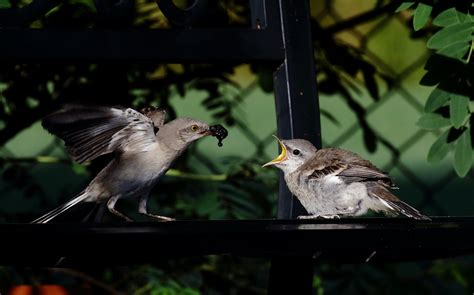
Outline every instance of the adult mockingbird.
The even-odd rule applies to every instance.
[[[178,118],[165,124],[165,111],[151,107],[143,109],[142,113],[130,108],[74,105],[69,105],[63,109],[44,118],[43,123],[44,128],[63,139],[68,151],[74,160],[80,163],[87,162],[105,154],[114,153],[114,158],[90,183],[82,192],[68,202],[33,221],[33,223],[46,223],[81,202],[105,202],[110,212],[127,220],[131,219],[115,209],[115,204],[119,199],[127,197],[140,197],[139,206],[139,213],[165,221],[173,220],[172,218],[148,213],[147,208],[147,203],[150,191],[176,158],[181,155],[192,142],[207,135],[213,135],[219,138],[219,142],[227,135],[227,131],[220,125],[210,126],[203,122],[189,118]]]
[[[306,210],[311,215],[298,217],[303,219],[314,218],[334,218],[342,216],[358,216],[366,214],[369,209],[378,212],[382,212],[388,215],[397,215],[402,214],[415,219],[431,220],[426,216],[422,215],[419,211],[398,199],[389,189],[397,188],[388,174],[381,171],[370,162],[351,152],[343,149],[333,148],[316,149],[309,141],[301,139],[281,140],[277,138],[281,149],[280,155],[273,160],[263,165],[263,167],[273,165],[277,167],[283,171],[285,180],[289,189],[298,199]]]

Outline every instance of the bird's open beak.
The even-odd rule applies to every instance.
[[[268,162],[261,166],[264,167],[277,164],[282,162],[286,160],[287,158],[287,150],[286,148],[280,139],[276,136],[273,136],[277,139],[281,149],[281,153],[274,159],[269,162]]]

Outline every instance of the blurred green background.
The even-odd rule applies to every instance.
[[[277,194],[277,174],[275,169],[261,169],[260,164],[277,155],[277,145],[271,135],[276,133],[276,125],[271,66],[263,64],[180,65],[176,64],[4,64],[0,65],[0,222],[28,222],[65,201],[82,189],[108,159],[99,159],[86,168],[70,162],[60,142],[41,128],[40,119],[65,103],[80,101],[129,106],[139,108],[150,104],[167,108],[171,117],[187,116],[225,125],[230,134],[220,149],[213,138],[206,138],[195,144],[176,164],[173,174],[164,178],[153,192],[151,211],[181,219],[273,218],[276,212]],[[474,176],[472,172],[465,178],[458,178],[451,167],[451,155],[438,164],[426,162],[427,151],[440,132],[422,130],[415,125],[431,88],[419,86],[428,52],[425,45],[430,29],[414,35],[410,22],[410,12],[396,14],[382,9],[392,1],[311,0],[312,24],[324,146],[334,146],[351,149],[391,174],[400,188],[398,196],[428,215],[472,215],[474,211]],[[94,278],[114,290],[126,294],[265,294],[269,263],[265,260],[223,256],[164,261],[158,265],[69,271],[8,268],[0,268],[0,292],[16,284],[53,283],[84,287],[84,294],[101,294],[105,288],[86,278]],[[474,265],[472,257],[458,259],[381,265],[316,265],[314,284],[316,294],[421,294],[471,294],[474,290]],[[38,28],[62,26],[89,27],[100,26],[93,4],[87,1],[68,1],[31,25]],[[212,5],[213,22],[196,24],[204,27],[249,26],[248,1],[215,1]],[[138,0],[135,16],[127,25],[151,28],[166,28],[170,25],[153,2]],[[126,200],[117,206],[138,219],[135,202]],[[350,23],[354,17],[368,15],[362,22]],[[10,1],[9,5],[20,6],[26,3]],[[205,175],[203,180],[190,179],[196,175]]]

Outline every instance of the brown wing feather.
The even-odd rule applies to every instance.
[[[341,179],[347,183],[358,182],[375,181],[388,188],[397,188],[388,174],[379,169],[369,161],[364,159],[357,154],[347,150],[336,148],[325,148],[327,149],[322,149],[317,152],[315,158],[317,158],[321,161],[327,163],[327,165],[332,165],[329,163],[342,163],[346,165],[346,169],[341,170],[338,174],[341,178]]]
[[[317,166],[309,176],[310,179],[319,179],[329,175],[337,175],[342,171],[348,167],[344,164],[340,162],[336,163],[333,163],[327,166]]]

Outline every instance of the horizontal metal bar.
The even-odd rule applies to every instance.
[[[431,221],[418,221],[406,218],[358,218],[334,220],[230,220],[212,221],[194,220],[159,223],[71,224],[0,224],[1,249],[0,256],[0,265],[29,265],[52,266],[60,262],[58,266],[92,265],[107,264],[124,265],[134,263],[151,263],[160,259],[200,255],[227,254],[261,257],[314,257],[331,262],[364,262],[370,257],[370,262],[399,261],[443,258],[458,255],[474,255],[474,217],[456,218],[435,218]]]
[[[120,30],[99,30],[95,29],[73,30],[46,30],[24,29],[0,29],[0,60],[41,61],[86,60],[120,60],[141,61],[186,62],[238,61],[242,62],[259,61],[281,61],[284,57],[281,35],[277,30],[231,29],[181,29],[159,30],[140,30],[136,29]]]

